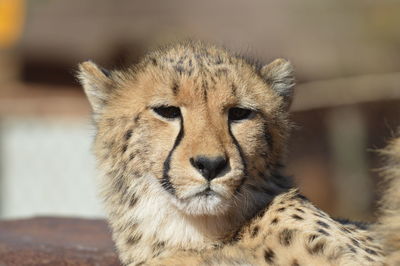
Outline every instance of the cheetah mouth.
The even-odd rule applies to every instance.
[[[207,197],[220,196],[220,195],[209,187],[208,187],[202,191],[197,193],[192,196],[193,197]]]

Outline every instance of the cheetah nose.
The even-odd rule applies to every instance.
[[[217,177],[222,171],[226,168],[228,160],[223,156],[209,157],[200,155],[193,158],[190,158],[190,162],[194,168],[200,172],[204,178],[210,181]]]

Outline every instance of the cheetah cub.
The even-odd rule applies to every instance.
[[[94,151],[103,175],[101,179],[102,195],[121,261],[126,265],[383,265],[383,252],[373,235],[364,225],[334,220],[313,205],[293,188],[291,179],[281,174],[287,139],[291,127],[288,118],[288,109],[292,100],[294,81],[292,66],[288,61],[278,59],[267,65],[262,66],[215,46],[198,42],[184,42],[162,48],[147,55],[140,63],[125,71],[107,71],[90,62],[80,64],[78,76],[93,109],[93,117],[97,132],[94,143]]]

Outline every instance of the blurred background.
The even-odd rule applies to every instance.
[[[295,66],[298,84],[291,118],[296,124],[289,147],[287,173],[294,175],[304,194],[319,206],[334,216],[373,220],[379,177],[377,170],[384,163],[375,151],[384,147],[400,122],[400,2],[393,0],[321,1],[317,0],[293,1],[248,0],[244,1],[220,0],[187,1],[179,0],[116,1],[98,0],[0,0],[0,218],[16,218],[44,215],[59,216],[104,217],[100,202],[96,196],[96,173],[94,159],[90,152],[91,142],[94,132],[90,122],[90,107],[74,77],[78,62],[91,59],[107,68],[120,68],[137,62],[144,53],[158,43],[171,41],[188,36],[212,41],[265,62],[281,57],[289,59]]]

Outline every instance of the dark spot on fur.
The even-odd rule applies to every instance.
[[[373,255],[377,256],[378,255],[377,252],[369,248],[366,248],[365,251],[370,254]]]
[[[251,236],[252,238],[256,237],[259,231],[259,226],[255,226],[252,230],[251,232]]]
[[[155,58],[151,58],[150,60],[153,65],[156,66],[157,66],[157,60]]]
[[[304,218],[296,214],[293,214],[292,217],[293,219],[298,220],[304,220]]]
[[[318,239],[318,235],[314,234],[313,234],[308,237],[308,241],[311,242],[315,240],[317,237]]]
[[[121,192],[123,189],[125,185],[123,179],[123,177],[121,176],[119,176],[114,183],[114,186],[117,192]]]
[[[135,236],[131,236],[127,238],[126,243],[129,245],[133,245],[137,244],[140,240],[141,239],[141,235],[133,235]]]
[[[159,242],[157,242],[157,243],[153,245],[153,258],[154,258],[160,255],[162,252],[165,246],[165,242],[163,241]]]
[[[351,239],[353,244],[358,247],[360,246],[360,245],[359,241],[353,238]]]
[[[272,263],[274,260],[275,254],[273,250],[269,248],[267,248],[264,252],[264,258],[267,263]]]
[[[137,123],[138,122],[140,118],[140,114],[139,113],[136,117],[135,115],[134,122]]]
[[[345,226],[341,226],[340,229],[345,232],[348,233],[352,233],[352,231],[346,227]]]
[[[295,230],[291,229],[283,229],[279,234],[279,239],[280,243],[284,246],[289,246],[291,243],[294,236]]]
[[[330,227],[328,224],[320,220],[319,219],[316,223],[321,226],[325,228],[325,229],[329,229]]]
[[[370,262],[373,262],[374,261],[371,257],[367,256],[365,256],[365,259]]]
[[[310,201],[304,196],[300,194],[297,194],[293,196],[292,199],[297,199],[301,201],[308,202]]]
[[[311,247],[307,247],[307,251],[312,255],[315,255],[323,253],[326,244],[325,241],[320,241],[318,242],[314,245]]]
[[[285,211],[286,208],[284,207],[280,207],[282,208],[278,208],[277,211],[277,212],[281,212]]]
[[[215,61],[216,66],[217,65],[222,64],[222,62],[223,62],[221,57],[219,55]]]
[[[357,252],[356,248],[349,244],[347,244],[348,249],[353,253],[357,253]]]
[[[326,218],[326,216],[322,214],[315,212],[313,214],[318,217],[322,218]]]
[[[323,229],[318,229],[318,232],[326,236],[330,236],[330,234],[326,231]]]
[[[357,227],[359,229],[367,230],[369,225],[368,223],[355,221],[351,221],[347,219],[335,218],[335,220],[344,225],[353,226]]]
[[[183,66],[181,65],[176,65],[174,68],[181,76],[183,72],[184,73],[185,70]]]
[[[126,142],[127,141],[131,138],[133,132],[132,129],[129,129],[125,134],[124,139],[125,137]]]
[[[135,153],[132,153],[129,155],[129,159],[130,161],[134,159],[136,155]]]
[[[108,70],[102,67],[100,67],[101,72],[106,76],[106,77],[111,78],[111,72]]]
[[[305,213],[304,210],[303,210],[300,208],[296,208],[294,209],[302,213]]]
[[[172,85],[172,91],[174,95],[178,95],[177,94],[179,90],[179,88],[178,83],[174,82]]]
[[[137,198],[134,196],[132,196],[129,202],[129,206],[132,207],[137,203]]]
[[[123,145],[122,149],[122,153],[125,153],[128,147],[128,145],[126,144],[124,145]]]
[[[274,218],[271,222],[271,226],[272,224],[276,224],[280,221],[279,220],[278,218]]]
[[[231,86],[231,91],[233,96],[237,96],[236,95],[237,88],[236,85],[232,83]]]
[[[292,266],[300,266],[300,265],[296,259],[294,259],[291,265]]]

